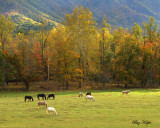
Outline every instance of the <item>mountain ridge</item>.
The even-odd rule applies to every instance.
[[[155,1],[151,0],[100,0],[102,1],[96,0],[46,0],[48,1],[40,0],[7,0],[0,0],[0,13],[3,14],[10,15],[15,23],[20,26],[23,27],[31,25],[32,27],[38,25],[42,20],[46,20],[48,21],[50,26],[55,26],[60,23],[65,18],[65,14],[72,13],[73,9],[77,6],[84,6],[84,8],[88,7],[93,14],[93,16],[98,23],[99,27],[101,25],[102,19],[104,15],[106,15],[109,23],[113,26],[115,27],[119,27],[120,26],[129,28],[132,27],[135,22],[139,24],[142,24],[142,22],[146,22],[148,21],[150,16],[156,17],[155,18],[156,24],[160,24],[160,7],[159,9],[160,4],[160,0]],[[26,21],[24,20],[27,19]]]

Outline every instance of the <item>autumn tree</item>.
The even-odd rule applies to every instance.
[[[125,35],[124,39],[121,43],[120,41],[120,47],[117,54],[117,57],[115,65],[116,77],[120,77],[118,79],[120,78],[125,85],[125,88],[127,88],[129,83],[134,83],[136,80],[136,74],[139,63],[140,51],[139,43],[137,41],[134,37],[128,34],[126,35]]]
[[[52,31],[51,32],[49,37],[48,38],[48,42],[50,47],[49,50],[53,52],[50,55],[50,63],[52,64],[50,68],[51,70],[52,68],[52,74],[54,74],[54,79],[60,81],[58,82],[62,82],[66,87],[66,89],[69,89],[69,83],[73,78],[76,67],[77,59],[78,61],[79,56],[77,56],[74,52],[73,38],[69,35],[68,30],[64,27],[58,27]]]
[[[134,23],[134,25],[132,29],[131,33],[137,40],[142,41],[143,39],[143,31],[141,26],[140,26],[136,23]]]
[[[154,47],[156,44],[157,39],[157,35],[156,30],[157,32],[157,26],[154,22],[154,18],[152,17],[151,16],[148,24],[146,23],[144,23],[144,25],[146,32],[145,30],[147,37],[146,35],[146,40],[147,44],[149,44],[152,48],[152,50],[150,56],[150,62],[149,66],[150,68],[149,75],[150,85],[155,84],[155,77],[154,79],[155,74],[154,63],[156,61],[154,56],[156,55],[154,52]]]
[[[121,42],[125,41],[124,40],[124,38],[126,34],[126,31],[122,28],[124,27],[119,27],[119,28],[114,30],[112,34],[113,38],[110,45],[110,52],[108,56],[108,62],[112,62],[110,66],[112,70],[111,73],[112,77],[112,81],[115,82],[119,83],[118,84],[118,86],[119,86],[121,79],[119,75],[118,73],[117,75],[117,70],[118,70],[120,69],[116,68],[116,60],[118,59],[118,55],[117,55],[121,46]]]
[[[46,59],[45,61],[46,58],[44,56],[44,52],[46,47],[47,39],[49,35],[49,30],[48,32],[45,28],[47,24],[47,22],[45,21],[43,22],[42,22],[40,26],[40,30],[38,34],[37,33],[37,38],[39,41],[41,49],[41,68],[42,70],[41,71],[43,78],[44,81],[46,79],[46,75],[47,73],[46,72],[48,71],[45,70],[47,66],[46,65]]]
[[[35,80],[40,80],[41,76],[39,71],[37,69],[37,61],[39,61],[37,57],[36,58],[34,52],[34,47],[33,42],[35,42],[31,39],[34,37],[30,37],[34,34],[32,33],[29,34],[31,35],[25,35],[19,32],[16,38],[17,44],[15,48],[11,50],[13,52],[7,51],[4,52],[5,58],[6,59],[8,63],[12,64],[15,69],[17,75],[20,80],[22,80],[25,85],[27,91],[30,87],[30,82],[34,81]]]
[[[82,71],[84,75],[84,79],[87,80],[88,80],[89,76],[89,63],[90,63],[88,59],[89,57],[89,50],[91,46],[92,48],[92,42],[95,42],[96,28],[96,22],[94,21],[92,16],[93,16],[92,12],[91,11],[90,12],[88,8],[84,9],[82,5],[79,9],[77,6],[74,10],[73,8],[73,13],[65,16],[65,21],[62,23],[69,29],[70,33],[70,37],[71,35],[73,38],[74,44],[74,52],[79,54],[79,69],[82,70]]]
[[[6,43],[7,43],[9,39],[12,35],[12,33],[15,27],[13,22],[12,22],[10,17],[8,17],[10,16],[6,17],[3,15],[1,15],[0,18],[0,40],[2,52],[4,52]],[[2,87],[4,90],[5,81],[6,77],[5,79],[6,74],[5,65],[5,60],[6,59],[2,58],[2,69],[1,67],[2,71]]]
[[[100,69],[101,73],[100,75],[101,81],[103,88],[105,85],[106,79],[109,79],[109,74],[111,67],[110,69],[111,55],[111,50],[110,48],[112,40],[112,35],[110,33],[111,27],[107,22],[107,18],[104,16],[102,23],[102,27],[100,35],[99,47],[99,51],[100,65]]]

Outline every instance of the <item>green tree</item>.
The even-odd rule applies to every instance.
[[[1,48],[4,53],[5,47],[6,42],[8,42],[10,37],[12,36],[12,32],[13,32],[15,27],[13,22],[12,22],[10,17],[8,17],[10,16],[6,17],[3,15],[1,15],[0,18],[0,38]],[[3,90],[5,86],[5,81],[6,77],[5,79],[6,74],[5,65],[5,60],[6,59],[2,58],[2,66],[1,64],[2,68],[1,67],[2,71],[2,86]]]
[[[143,39],[143,31],[141,26],[140,26],[136,23],[135,23],[132,29],[131,34],[135,36],[136,39],[142,41]]]
[[[117,54],[117,57],[115,65],[115,70],[117,79],[121,79],[124,84],[125,84],[125,88],[127,88],[129,83],[134,83],[136,80],[136,74],[139,63],[140,48],[138,43],[136,39],[132,36],[130,35],[126,35],[123,41],[120,43],[120,47]]]

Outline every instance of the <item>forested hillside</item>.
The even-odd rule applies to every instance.
[[[102,25],[101,21],[102,21],[104,15],[106,15],[109,23],[114,27],[122,26],[124,27],[131,28],[135,22],[139,24],[148,20],[150,16],[156,17],[155,18],[155,22],[160,25],[160,16],[159,14],[160,10],[159,5],[160,7],[160,0],[93,0],[40,0],[0,0],[0,13],[7,14],[11,16],[12,16],[13,21],[17,23],[18,26],[24,28],[22,29],[26,29],[33,28],[38,29],[37,25],[43,20],[47,20],[49,26],[53,26],[57,25],[57,22],[60,23],[64,20],[65,15],[72,12],[73,8],[77,6],[82,6],[87,7],[92,11],[94,19],[97,21],[99,27],[100,26]]]
[[[154,87],[160,85],[160,62],[159,64],[160,56],[160,33],[153,17],[150,17],[149,21],[145,22],[143,28],[137,23],[134,24],[131,30],[124,29],[123,26],[113,30],[105,17],[102,19],[102,28],[98,27],[92,13],[88,8],[83,8],[82,6],[79,8],[75,8],[71,14],[67,14],[61,25],[57,26],[50,30],[46,30],[45,28],[47,24],[44,22],[39,25],[39,30],[29,30],[28,33],[14,33],[15,26],[10,17],[0,16],[0,40],[1,44],[0,69],[0,76],[2,83],[2,87],[5,88],[5,84],[10,80],[22,80],[27,90],[29,90],[31,81],[49,81],[51,80],[56,81],[65,86],[68,90],[71,82],[76,82],[80,89],[84,85],[89,85],[91,86],[96,83],[101,83],[100,87],[105,87],[106,83],[121,85],[123,85],[127,88],[128,86],[145,87]]]

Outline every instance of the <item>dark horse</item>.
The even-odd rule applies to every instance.
[[[40,101],[39,97],[42,97],[43,101],[45,97],[45,101],[46,99],[46,95],[44,94],[37,94],[38,101],[39,99]]]
[[[30,100],[27,100],[31,102],[31,99],[33,102],[33,97],[31,96],[25,96],[25,103],[27,98],[28,99]]]
[[[91,92],[87,92],[86,95],[91,95]]]
[[[55,95],[53,94],[48,94],[47,101],[48,99],[48,98],[53,97],[53,99],[55,99]]]

